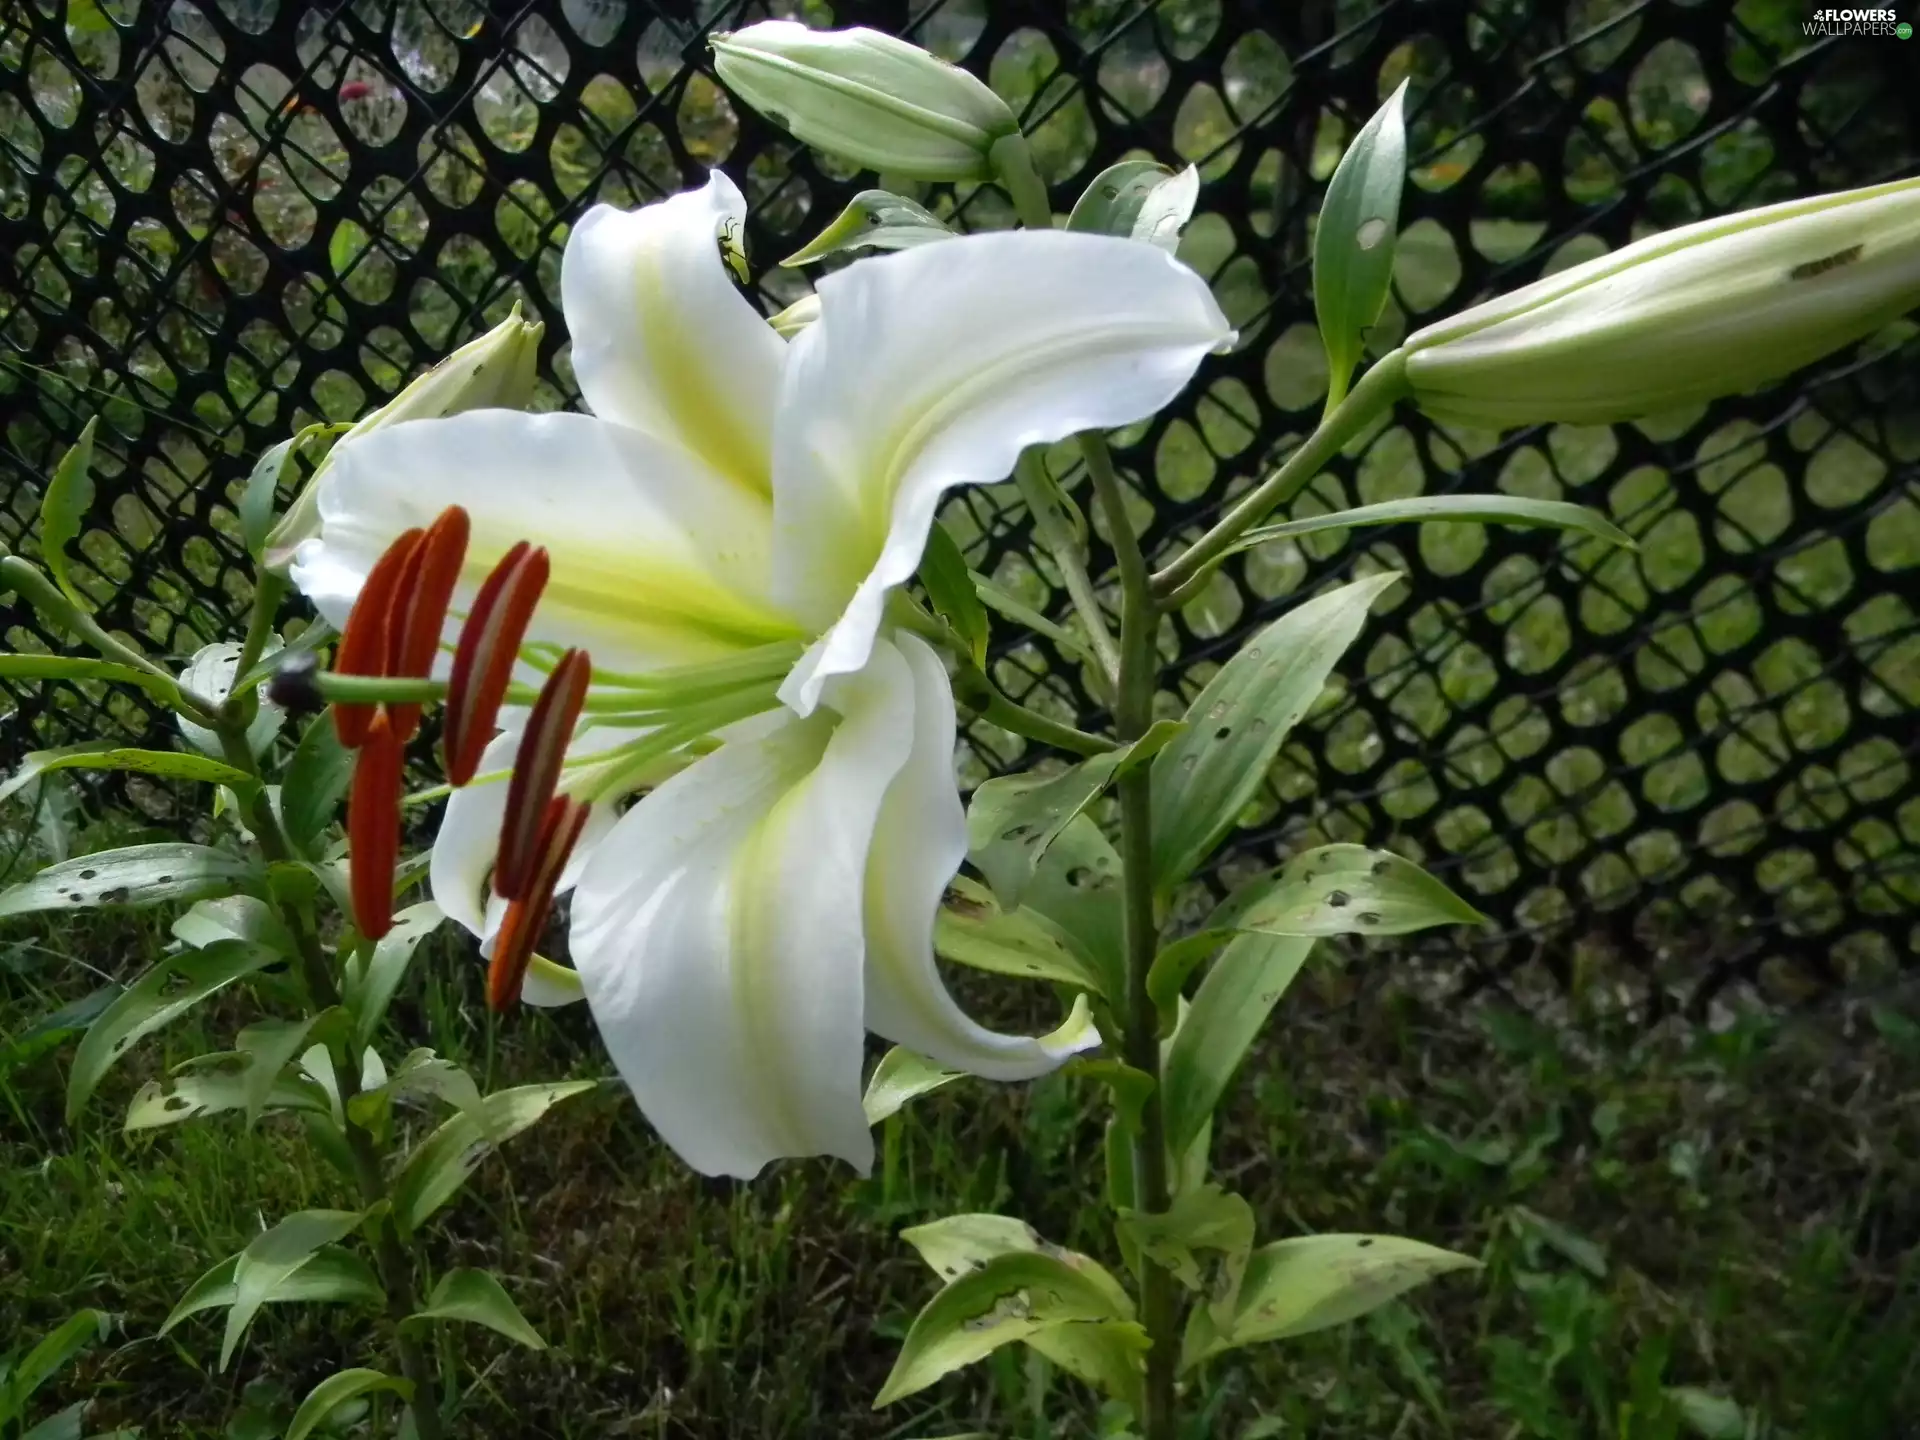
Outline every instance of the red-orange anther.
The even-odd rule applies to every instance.
[[[425,534],[418,528],[403,532],[375,562],[351,610],[332,667],[338,674],[377,677],[385,675],[390,644],[389,638],[399,585]],[[353,749],[364,743],[379,707],[371,704],[335,704],[334,713],[335,729],[342,744]]]
[[[495,891],[509,901],[529,898],[540,852],[540,840],[550,801],[555,795],[567,746],[586,698],[592,665],[585,650],[570,649],[560,658],[536,700],[516,756],[510,781],[493,881]]]
[[[374,714],[357,755],[348,808],[348,834],[350,846],[350,888],[356,923],[362,934],[374,940],[384,936],[392,926],[394,877],[398,861],[404,749],[383,709]]]
[[[521,541],[509,550],[484,581],[458,639],[447,696],[445,720],[445,755],[448,778],[457,787],[469,783],[477,771],[482,753],[494,734],[496,719],[511,678],[513,664],[549,575],[548,553]]]
[[[517,1004],[528,968],[551,911],[556,888],[590,814],[590,805],[570,797],[556,796],[548,802],[541,823],[527,887],[522,897],[510,901],[495,941],[487,979],[487,997],[490,1008],[501,1013]]]
[[[454,589],[465,556],[470,532],[468,512],[455,504],[442,512],[417,546],[405,576],[406,590],[396,592],[388,652],[389,676],[422,679],[429,677]],[[421,708],[415,701],[388,705],[395,733],[403,744],[417,731]]]

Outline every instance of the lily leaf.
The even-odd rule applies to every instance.
[[[110,1322],[106,1313],[93,1309],[82,1309],[72,1314],[53,1330],[41,1337],[10,1374],[0,1374],[0,1417],[4,1420],[9,1409],[17,1419],[21,1417],[31,1396],[85,1348],[106,1338]]]
[[[163,959],[123,992],[93,1022],[77,1048],[69,1074],[65,1116],[71,1125],[107,1072],[139,1039],[165,1026],[223,987],[281,959],[274,951],[242,941],[223,941],[209,948]]]
[[[1563,502],[1502,495],[1468,494],[1414,497],[1383,502],[1254,528],[1241,536],[1221,557],[1249,550],[1263,544],[1320,532],[1408,522],[1438,522],[1499,524],[1522,528],[1547,528],[1584,534],[1617,546],[1637,549],[1636,540],[1590,507]]]
[[[1313,282],[1316,313],[1328,361],[1332,403],[1339,401],[1362,354],[1366,335],[1379,318],[1389,294],[1397,239],[1399,208],[1406,167],[1406,143],[1403,108],[1406,85],[1404,81],[1354,138],[1335,171],[1322,204],[1314,236]]]
[[[875,1125],[897,1113],[911,1100],[940,1088],[960,1077],[964,1072],[950,1069],[901,1046],[895,1046],[884,1055],[871,1076],[863,1098],[863,1107],[868,1125]]]
[[[937,521],[931,528],[918,575],[936,613],[944,619],[966,647],[975,667],[985,667],[990,633],[987,611],[979,596],[961,550],[943,524]]]
[[[1125,993],[1125,960],[1119,858],[1110,842],[1091,818],[1083,814],[1066,825],[1040,862],[1026,891],[1027,909],[1045,918],[1074,950],[1095,982],[1092,991],[1111,1000]]]
[[[1284,1339],[1341,1324],[1366,1313],[1435,1276],[1457,1270],[1479,1268],[1475,1259],[1402,1237],[1328,1233],[1273,1242],[1254,1251],[1247,1267],[1231,1326],[1218,1328],[1210,1309],[1198,1306],[1190,1318],[1183,1348],[1182,1368],[1188,1368],[1229,1349],[1263,1341]]]
[[[970,572],[977,595],[990,610],[1048,639],[1066,655],[1080,662],[1097,668],[1099,662],[1084,638],[1040,613],[989,578],[977,572]]]
[[[1141,1253],[1169,1270],[1182,1285],[1204,1295],[1219,1327],[1230,1327],[1255,1237],[1255,1218],[1249,1202],[1212,1182],[1175,1197],[1167,1211],[1157,1215],[1128,1210],[1119,1221]],[[1216,1258],[1210,1263],[1202,1263],[1201,1254],[1210,1253]]]
[[[141,907],[176,900],[194,900],[230,891],[258,876],[252,860],[206,846],[168,842],[94,853],[49,866],[28,880],[0,893],[0,918],[46,910],[71,910],[101,906]]]
[[[1085,1337],[1101,1336],[1137,1363],[1148,1342],[1139,1324],[1116,1307],[1107,1289],[1063,1259],[1037,1251],[999,1254],[947,1285],[918,1313],[889,1376],[875,1402],[876,1408],[921,1391],[949,1373],[982,1358],[1004,1345],[1070,1327]]]
[[[1186,729],[1183,722],[1159,721],[1131,745],[1093,757],[1051,777],[1019,775],[989,780],[976,789],[967,813],[971,860],[987,878],[1003,909],[1017,908],[1038,864],[1069,824],[1119,776],[1163,750]]]
[[[349,1368],[335,1373],[320,1382],[310,1391],[289,1421],[284,1440],[305,1440],[345,1403],[383,1389],[411,1399],[412,1385],[406,1380],[368,1368]]]
[[[411,1233],[458,1192],[472,1172],[500,1144],[536,1123],[554,1104],[595,1087],[596,1080],[580,1080],[523,1086],[497,1092],[485,1098],[488,1123],[485,1127],[473,1116],[461,1112],[448,1119],[409,1155],[391,1191],[395,1215]]]
[[[408,1318],[409,1322],[439,1319],[482,1324],[531,1350],[545,1350],[547,1344],[526,1320],[497,1278],[485,1270],[462,1268],[449,1271],[437,1282],[425,1305]]]
[[[1172,255],[1177,249],[1180,233],[1190,218],[1198,197],[1199,175],[1194,165],[1177,172],[1152,160],[1125,160],[1110,166],[1093,180],[1076,203],[1066,225],[1069,230],[1118,236],[1150,243]]]
[[[47,772],[78,769],[113,770],[242,787],[253,782],[247,772],[205,756],[181,752],[120,747],[109,742],[86,742],[76,745],[27,754],[21,767],[0,786],[0,801],[9,797]]]
[[[40,539],[42,558],[55,583],[71,602],[85,613],[93,608],[74,583],[69,570],[67,548],[78,538],[96,492],[91,475],[94,441],[98,423],[97,416],[87,421],[78,439],[57,464],[42,501]]]
[[[359,948],[344,967],[343,1000],[354,1021],[353,1041],[360,1048],[370,1044],[421,942],[442,924],[444,915],[433,901],[421,901],[398,912],[388,933],[370,947]]]
[[[170,928],[173,937],[189,948],[204,948],[225,940],[245,940],[290,956],[294,953],[294,943],[277,911],[263,899],[252,895],[225,895],[197,902],[175,920]]]
[[[183,1123],[211,1115],[247,1108],[258,1092],[248,1059],[237,1051],[199,1057],[180,1067],[167,1079],[146,1082],[130,1103],[122,1128],[129,1132]],[[281,1074],[275,1077],[259,1101],[259,1110],[291,1110],[325,1116],[330,1108],[316,1084],[302,1076]]]
[[[803,248],[780,262],[783,267],[800,267],[844,251],[865,248],[899,250],[954,237],[955,233],[939,218],[912,200],[878,188],[857,193],[840,215]]]
[[[1356,581],[1293,607],[1250,639],[1208,683],[1187,711],[1187,728],[1156,759],[1153,766],[1153,880],[1162,896],[1194,872],[1236,823],[1261,786],[1286,736],[1317,700],[1336,662],[1359,634],[1373,600],[1400,577],[1391,573]]]
[[[282,777],[280,811],[288,838],[302,854],[314,857],[315,847],[335,817],[350,784],[354,765],[355,753],[340,743],[331,714],[323,713],[314,717],[303,733]]]
[[[356,1253],[335,1245],[323,1245],[272,1287],[262,1303],[352,1303],[379,1306],[386,1302],[386,1295],[369,1263]],[[187,1318],[207,1310],[231,1306],[237,1297],[234,1275],[241,1256],[237,1254],[225,1258],[199,1277],[172,1310],[158,1332],[162,1337]]]
[[[321,1247],[335,1243],[354,1230],[363,1219],[363,1212],[318,1209],[292,1213],[249,1243],[236,1259],[233,1274],[234,1297],[229,1308],[218,1368],[224,1372],[257,1311],[298,1270],[308,1263]]]
[[[165,696],[175,689],[171,682],[155,674],[115,662],[76,656],[8,653],[0,655],[0,679],[100,680],[133,685],[155,695]]]
[[[935,951],[945,959],[989,972],[1064,984],[1103,995],[1101,979],[1058,926],[1032,908],[1004,912],[987,888],[963,876],[956,876],[936,917],[934,936]]]

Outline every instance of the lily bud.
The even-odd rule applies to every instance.
[[[769,323],[776,333],[784,339],[791,339],[811,324],[818,320],[820,315],[820,302],[817,294],[808,294],[770,318]]]
[[[1551,422],[1607,423],[1706,401],[1778,379],[1870,335],[1920,304],[1920,179],[1758,208],[1665,232],[1547,278],[1417,332],[1405,342],[1406,377],[1416,403],[1439,419],[1492,428]]]
[[[450,354],[410,384],[386,404],[360,419],[337,444],[346,445],[367,432],[409,420],[437,418],[483,408],[525,409],[531,399],[536,376],[539,343],[545,324],[523,320],[517,302],[510,316],[493,329]],[[268,536],[265,549],[266,568],[284,574],[299,544],[320,532],[317,489],[331,462],[330,456],[317,467],[306,486]]]
[[[996,140],[1017,132],[1018,124],[1007,104],[976,77],[903,40],[863,27],[818,32],[794,21],[772,20],[711,38],[718,75],[738,97],[807,144],[886,173],[937,181],[981,180],[992,175],[989,153]]]

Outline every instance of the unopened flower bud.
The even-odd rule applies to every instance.
[[[1607,423],[1707,401],[1773,381],[1864,338],[1920,304],[1920,179],[1758,208],[1658,234],[1483,304],[1412,335],[1405,343],[1406,377],[1416,403],[1438,418],[1492,429],[1548,422]]]
[[[978,78],[910,43],[868,28],[817,31],[793,21],[764,21],[711,39],[718,75],[737,96],[808,145],[890,174],[935,181],[981,180],[992,175],[989,153],[997,139],[1017,132],[1017,121],[1008,106]]]
[[[407,386],[388,403],[360,419],[336,444],[348,444],[369,431],[410,420],[437,418],[484,408],[525,409],[532,398],[543,322],[526,322],[517,303],[509,317],[496,327],[453,352]],[[318,486],[331,461],[323,459],[304,489],[266,539],[266,564],[274,572],[284,573],[299,545],[319,532]]]

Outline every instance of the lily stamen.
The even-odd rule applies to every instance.
[[[337,673],[378,678],[385,676],[390,649],[389,632],[399,584],[426,532],[413,527],[396,538],[371,569],[349,615],[332,667]],[[336,704],[333,715],[337,736],[348,749],[362,746],[381,707],[370,704]]]
[[[555,794],[566,753],[585,700],[591,672],[590,659],[584,650],[567,651],[539,693],[522,737],[510,781],[493,881],[494,890],[509,902],[529,898],[551,801]]]
[[[390,677],[427,678],[439,644],[454,588],[466,556],[471,524],[464,508],[451,505],[432,523],[415,553],[404,596],[396,595],[396,604],[388,651]],[[408,702],[388,706],[397,738],[404,744],[416,732],[422,706]]]
[[[547,550],[531,547],[524,539],[514,545],[494,568],[481,587],[459,637],[447,697],[445,721],[445,763],[449,780],[457,787],[471,782],[496,722],[528,624],[545,587],[550,570]]]
[[[400,807],[404,774],[404,745],[393,730],[389,711],[371,706],[374,712],[358,751],[349,799],[347,826],[350,846],[350,889],[355,921],[362,934],[374,941],[386,935],[392,926],[394,880],[401,836]]]
[[[548,802],[542,821],[525,894],[510,901],[495,940],[487,981],[488,1006],[496,1012],[508,1011],[517,1003],[535,947],[545,929],[560,878],[583,831],[592,808],[586,803],[568,796],[556,796]]]

